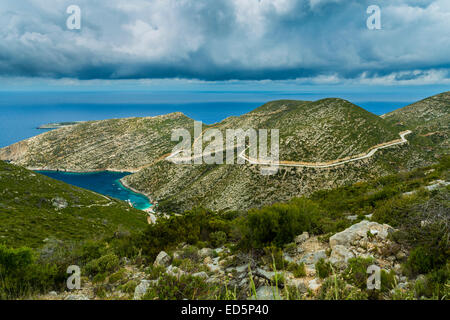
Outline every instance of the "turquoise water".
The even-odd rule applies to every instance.
[[[132,204],[136,209],[143,210],[149,208],[151,204],[148,198],[131,190],[124,187],[119,180],[125,176],[129,175],[131,173],[106,172],[108,171],[91,173],[76,173],[56,171],[35,171],[51,178],[65,182],[69,184],[93,191],[105,195],[122,200],[130,200]]]

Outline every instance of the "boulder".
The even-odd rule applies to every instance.
[[[353,243],[362,239],[368,239],[368,231],[373,235],[382,239],[386,239],[389,234],[395,229],[386,224],[382,225],[371,221],[364,220],[353,225],[345,230],[334,235],[329,239],[330,247],[333,248],[337,245],[341,245],[347,247],[351,246]]]
[[[254,295],[249,299],[252,300],[280,300],[282,299],[280,295],[279,296],[279,291],[278,289],[278,293],[276,289],[269,286],[262,286],[257,289],[256,294],[256,298]]]
[[[354,257],[354,254],[346,247],[342,245],[335,245],[333,249],[332,250],[329,260],[332,264],[346,264],[349,259]]]
[[[293,287],[297,289],[299,293],[306,293],[308,288],[304,280],[295,278],[288,278],[286,279],[286,283],[289,287]]]
[[[89,300],[89,299],[86,295],[82,294],[71,294],[67,296],[66,297],[64,300]]]
[[[308,287],[311,291],[316,292],[320,289],[322,285],[319,280],[315,278],[315,279],[309,281],[308,283]]]
[[[191,275],[194,277],[202,278],[204,279],[208,278],[208,274],[205,272],[198,272]]]
[[[185,272],[177,267],[171,265],[166,269],[166,273],[172,276],[174,276],[178,278],[185,274]]]
[[[141,280],[140,284],[136,286],[134,294],[134,300],[139,300],[144,296],[148,289],[151,285],[153,281],[147,280]]]
[[[154,266],[159,266],[166,267],[170,265],[171,259],[171,258],[166,252],[162,251],[161,251],[156,258],[154,262]]]
[[[210,257],[212,257],[214,253],[214,250],[210,248],[202,248],[198,253],[201,258]]]
[[[303,256],[299,261],[300,263],[304,263],[306,265],[313,265],[319,261],[321,259],[326,259],[327,257],[325,250],[318,250],[320,251],[312,252],[308,253]]]
[[[67,207],[68,206],[68,202],[63,198],[59,197],[56,197],[52,199],[52,205],[57,209],[63,209]]]
[[[309,234],[308,232],[304,232],[300,235],[296,236],[294,240],[297,245],[298,245],[304,242],[308,239],[309,239]]]

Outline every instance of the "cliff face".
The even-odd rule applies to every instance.
[[[313,102],[284,100],[270,102],[240,117],[231,117],[211,126],[221,131],[225,135],[227,129],[280,129],[280,161],[322,162],[353,157],[366,152],[375,146],[399,139],[399,132],[409,129],[413,131],[407,138],[407,143],[380,150],[369,158],[329,168],[307,168],[281,167],[275,175],[263,176],[258,165],[179,165],[165,160],[176,143],[171,141],[171,129],[184,128],[193,133],[193,120],[179,113],[149,118],[116,119],[83,123],[71,127],[54,130],[0,150],[0,158],[24,166],[75,171],[103,170],[108,169],[134,171],[135,173],[124,178],[125,184],[146,194],[161,203],[161,207],[178,212],[200,205],[214,209],[245,209],[287,200],[293,197],[308,194],[317,189],[330,188],[433,163],[443,154],[448,153],[448,123],[450,100],[448,92],[380,117],[370,113],[342,99],[325,99]]]

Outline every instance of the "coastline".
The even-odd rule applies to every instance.
[[[109,168],[104,170],[98,169],[89,169],[81,171],[82,170],[71,170],[59,169],[41,168],[27,167],[26,169],[33,171],[41,171],[56,172],[80,174],[87,173],[85,174],[104,172],[108,172],[127,173],[131,174],[135,173],[128,170],[124,170],[114,169]],[[140,210],[146,212],[154,206],[153,200],[151,199],[150,195],[144,193],[126,184],[122,179],[116,180],[119,182],[120,186],[131,191],[135,193],[143,196],[147,199],[150,204],[149,208],[142,209]],[[99,194],[101,193],[95,192]]]

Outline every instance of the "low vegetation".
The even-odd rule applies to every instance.
[[[313,297],[321,299],[397,299],[422,298],[448,299],[450,278],[449,265],[449,187],[429,188],[439,180],[448,181],[450,158],[446,156],[436,165],[331,190],[319,191],[308,197],[294,199],[286,203],[240,212],[215,212],[202,208],[191,210],[182,215],[173,215],[166,219],[160,218],[157,223],[144,228],[125,232],[106,233],[103,238],[81,242],[63,238],[51,239],[44,244],[33,249],[20,247],[21,241],[10,236],[0,248],[0,298],[24,298],[51,290],[61,290],[65,283],[67,266],[74,264],[80,265],[84,276],[99,283],[117,283],[123,291],[131,294],[138,283],[126,279],[125,260],[132,265],[145,268],[148,279],[158,279],[158,286],[150,286],[143,299],[228,299],[241,297],[223,284],[212,284],[201,278],[186,274],[179,277],[166,273],[164,268],[151,266],[158,253],[164,250],[171,254],[180,248],[184,248],[173,261],[172,265],[188,272],[209,272],[197,266],[203,259],[199,254],[202,248],[227,248],[231,253],[228,265],[237,265],[241,256],[246,255],[259,262],[270,266],[275,275],[270,281],[281,287],[285,284],[284,272],[291,272],[297,277],[304,277],[307,273],[305,265],[286,261],[283,254],[298,235],[307,232],[325,241],[332,235],[371,215],[373,221],[389,224],[398,230],[390,236],[396,241],[409,249],[409,255],[405,258],[402,268],[414,285],[402,291],[396,289],[396,276],[391,272],[382,272],[382,291],[376,295],[365,289],[367,267],[373,261],[369,258],[350,258],[346,270],[340,271],[321,258],[315,265],[317,277],[324,279],[322,287]],[[301,297],[286,286],[281,294],[290,293],[290,298]],[[212,257],[224,254],[215,252]],[[5,204],[11,207],[12,201]]]

